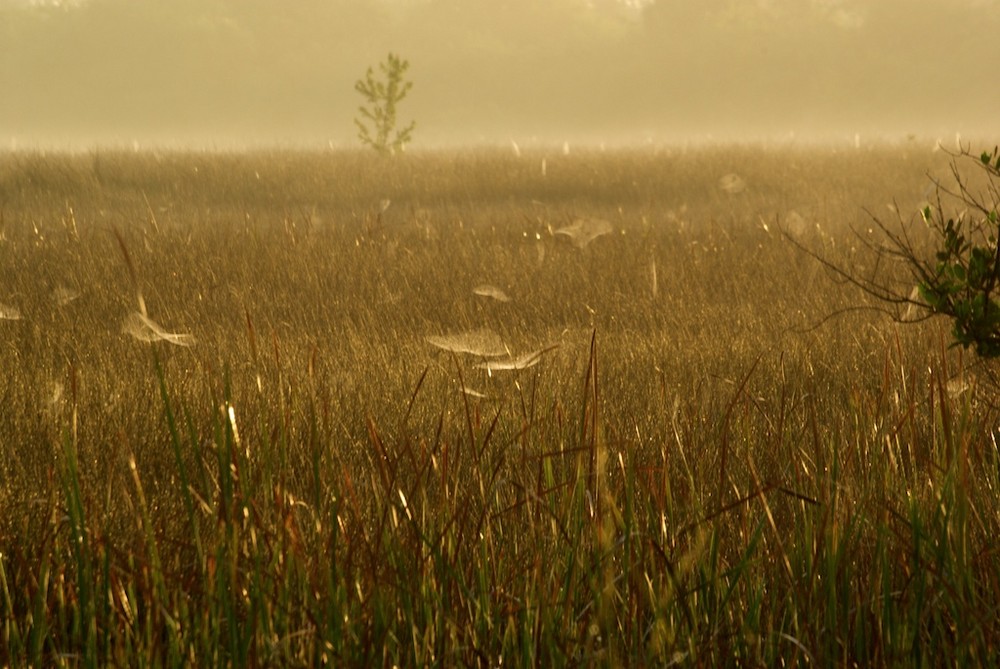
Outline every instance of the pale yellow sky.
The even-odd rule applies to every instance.
[[[1000,56],[1000,2],[994,0],[683,0],[323,0],[83,0],[73,3],[0,0],[0,145],[92,145],[97,143],[225,146],[255,144],[356,145],[353,118],[361,101],[352,83],[391,50],[409,59],[414,88],[401,107],[401,121],[416,120],[413,147],[466,143],[698,141],[703,139],[812,138],[966,135],[995,136],[1000,98],[995,72]]]

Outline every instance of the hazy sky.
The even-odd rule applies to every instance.
[[[1000,58],[1000,0],[389,0],[78,0],[74,2],[0,0],[0,146],[126,144],[143,143],[216,145],[356,143],[353,119],[360,101],[353,82],[391,50],[409,59],[414,87],[401,109],[402,121],[417,120],[414,147],[467,142],[605,142],[718,138],[898,136],[998,136],[1000,93],[996,71]]]

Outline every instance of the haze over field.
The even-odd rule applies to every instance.
[[[1000,60],[1000,0],[633,0],[193,0],[0,0],[0,146],[90,146],[96,143],[231,146],[267,144],[356,145],[353,117],[360,102],[353,82],[391,50],[409,59],[414,89],[401,110],[404,120],[417,120],[414,147],[473,142],[632,142],[654,140],[805,137],[838,138],[916,135],[934,137],[993,135],[1000,95],[992,70]]]

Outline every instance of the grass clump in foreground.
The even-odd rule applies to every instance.
[[[718,177],[731,172],[732,151],[549,156],[545,177],[536,162],[493,154],[407,156],[391,165],[356,155],[5,156],[0,163],[4,218],[0,257],[7,302],[24,318],[0,322],[5,411],[0,418],[0,654],[4,664],[603,665],[990,665],[1000,656],[1000,467],[987,372],[943,347],[947,324],[901,326],[853,311],[816,330],[802,327],[867,298],[840,287],[770,229],[792,212],[819,225],[811,240],[861,268],[867,259],[838,217],[902,191],[920,193],[923,170],[900,148],[865,155],[736,149],[748,188],[736,196],[718,189]],[[549,349],[532,367],[488,372],[478,357],[429,345],[487,329],[501,338],[512,355]],[[123,331],[139,289],[155,323],[196,337],[188,348],[139,341]],[[613,230],[580,249],[552,233],[583,217],[607,220]],[[500,285],[510,302],[483,300],[473,288]],[[81,294],[66,305],[50,299],[59,286]],[[128,250],[134,279],[124,269],[119,244]]]

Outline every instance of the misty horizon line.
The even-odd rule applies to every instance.
[[[529,136],[484,136],[474,139],[423,140],[408,144],[400,155],[472,150],[509,152],[513,154],[542,152],[568,155],[576,151],[591,153],[652,149],[691,149],[733,146],[768,148],[869,148],[907,146],[960,153],[996,144],[1000,139],[995,133],[953,131],[949,133],[904,132],[803,132],[790,131],[782,133],[684,133],[613,138],[569,136],[565,138]],[[310,139],[250,138],[124,138],[46,139],[13,137],[0,142],[0,153],[62,153],[71,154],[104,151],[119,153],[163,152],[170,153],[223,153],[290,152],[373,153],[371,149],[358,141]]]

